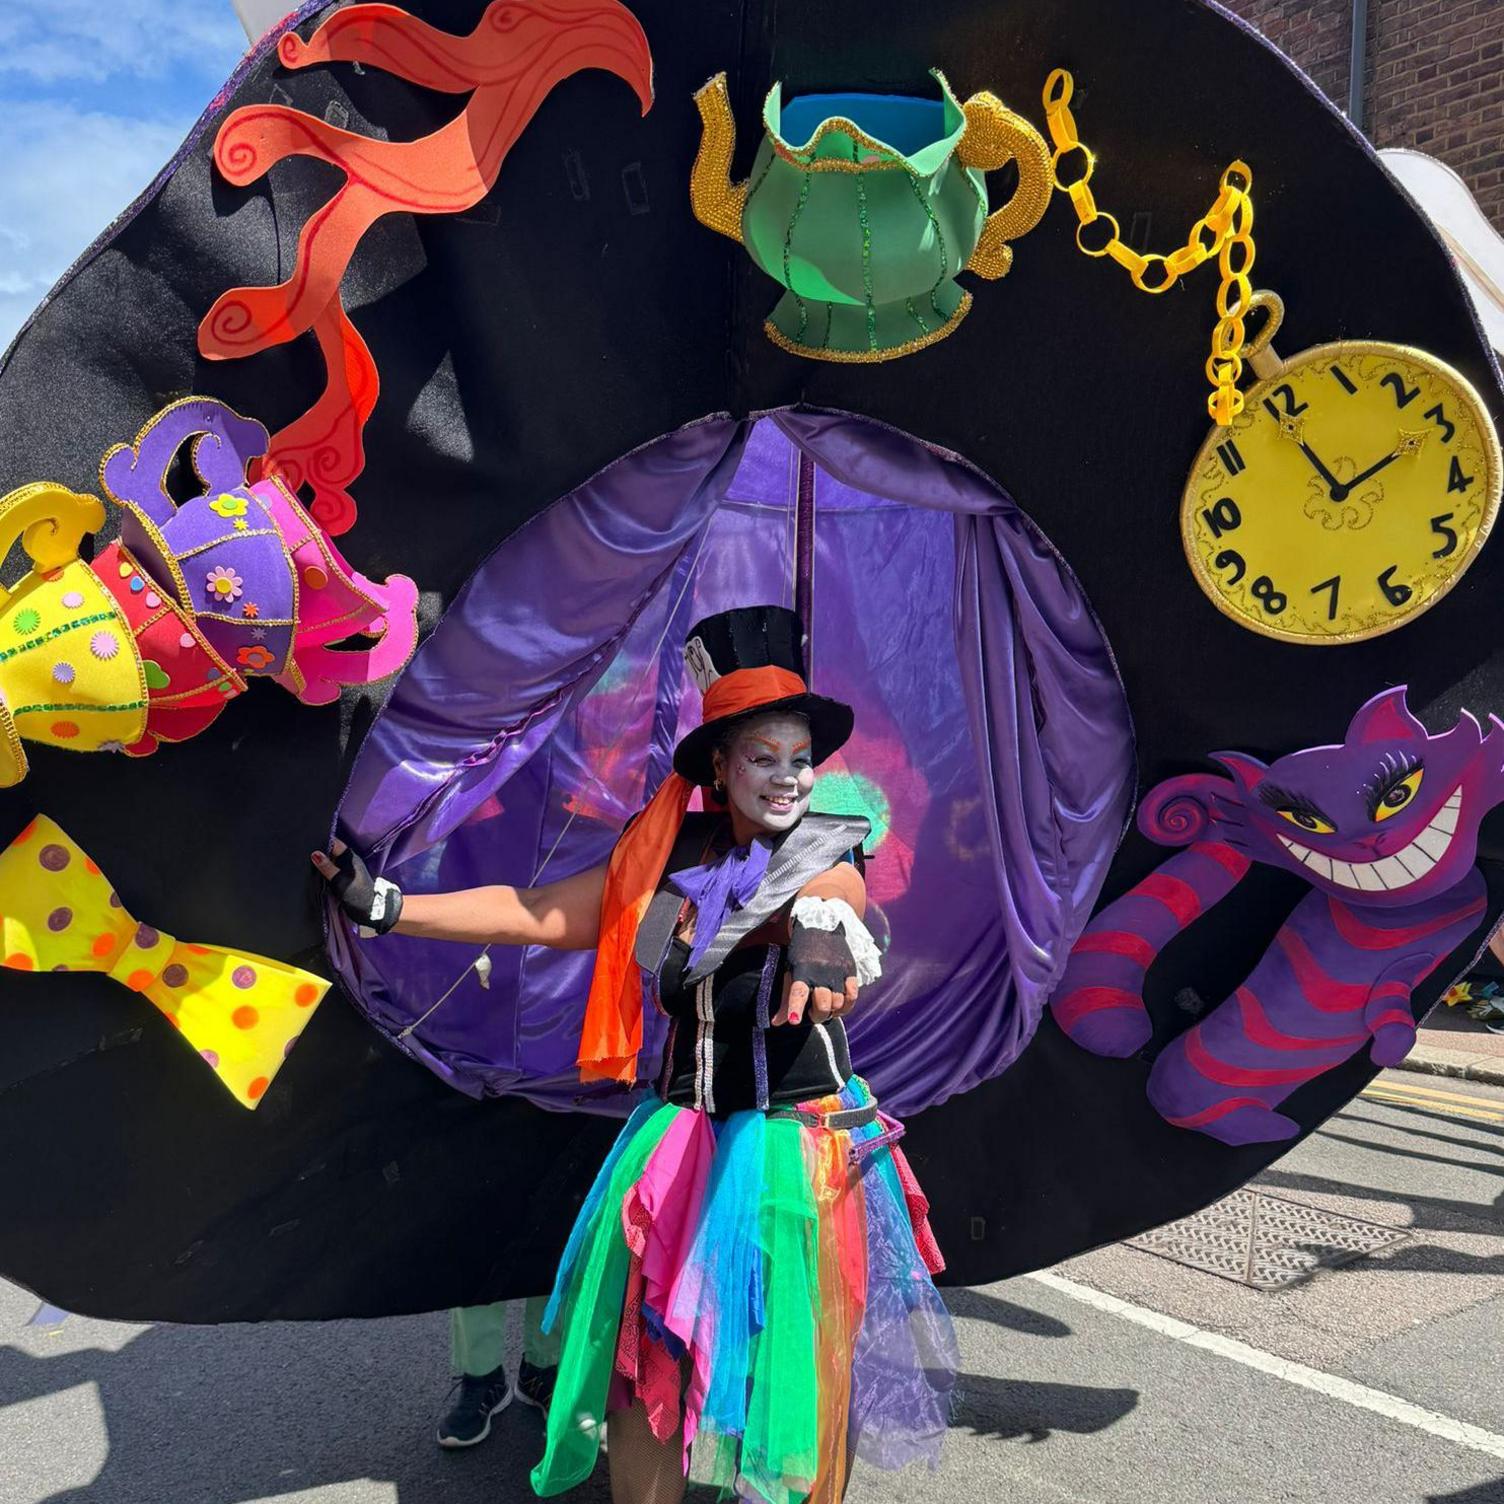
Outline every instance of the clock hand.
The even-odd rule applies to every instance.
[[[1400,457],[1403,451],[1397,449],[1354,477],[1341,488],[1345,491],[1349,491],[1376,474]],[[1338,499],[1334,493],[1334,499]]]
[[[1328,485],[1333,501],[1342,499],[1336,493],[1342,488],[1342,484],[1315,452],[1303,439],[1299,439],[1297,445],[1321,478]]]
[[[1308,461],[1335,496],[1335,491],[1341,484],[1304,438],[1305,423],[1303,419],[1287,414],[1278,419],[1278,428],[1281,435],[1296,444]]]
[[[1344,500],[1347,493],[1382,470],[1396,460],[1408,454],[1418,453],[1423,446],[1425,435],[1401,431],[1398,437],[1395,449],[1389,454],[1357,475],[1351,480],[1334,489],[1332,497],[1334,501]],[[1343,494],[1337,495],[1339,488]]]

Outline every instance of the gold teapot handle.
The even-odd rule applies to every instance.
[[[980,91],[965,101],[966,128],[956,152],[962,166],[986,172],[998,169],[1011,160],[1018,162],[1019,184],[1008,202],[989,214],[967,268],[990,280],[1003,276],[1012,266],[1012,249],[1008,243],[1035,228],[1049,204],[1052,191],[1050,151],[1042,136],[1027,120],[1013,112],[989,91]]]
[[[693,97],[702,121],[702,138],[691,173],[690,190],[693,212],[700,223],[742,244],[742,218],[748,191],[748,183],[732,183],[730,169],[736,141],[736,127],[730,104],[725,72],[721,72],[700,88]]]
[[[56,569],[76,560],[84,537],[102,527],[105,517],[102,501],[91,495],[76,493],[54,482],[37,482],[16,489],[0,499],[0,557],[4,557],[19,536],[24,550],[39,570]],[[10,593],[0,586],[0,602]]]

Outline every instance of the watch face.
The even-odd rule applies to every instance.
[[[1418,350],[1383,343],[1343,342],[1303,351],[1247,393],[1244,410],[1229,428],[1214,428],[1197,456],[1182,502],[1182,534],[1187,555],[1202,587],[1219,609],[1253,631],[1292,641],[1315,644],[1350,642],[1392,631],[1434,604],[1460,577],[1489,533],[1498,506],[1501,476],[1499,440],[1476,392],[1458,372]]]

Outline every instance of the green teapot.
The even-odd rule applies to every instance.
[[[969,310],[972,296],[954,280],[965,269],[994,280],[1010,270],[1013,240],[1038,224],[1052,189],[1050,151],[1038,131],[985,90],[959,104],[941,72],[933,70],[938,99],[853,93],[810,95],[783,102],[776,83],[763,106],[764,135],[748,180],[736,184],[729,177],[736,132],[723,73],[695,94],[704,131],[691,176],[691,203],[699,221],[742,244],[754,262],[786,290],[764,327],[770,339],[791,353],[821,360],[874,362],[902,357],[948,336]],[[1012,160],[1018,163],[1019,183],[1009,202],[989,212],[985,174]]]

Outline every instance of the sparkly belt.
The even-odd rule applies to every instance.
[[[768,1109],[766,1115],[770,1120],[781,1119],[793,1120],[806,1127],[849,1132],[878,1123],[883,1127],[880,1133],[852,1142],[849,1151],[852,1161],[857,1162],[878,1148],[895,1143],[906,1131],[903,1123],[881,1111],[874,1100],[861,1106],[827,1112],[807,1107],[775,1107]]]
[[[767,1110],[766,1116],[770,1119],[792,1119],[807,1127],[828,1129],[832,1131],[850,1131],[868,1126],[877,1120],[880,1115],[876,1102],[870,1102],[860,1107],[824,1112],[803,1107],[774,1107]]]

